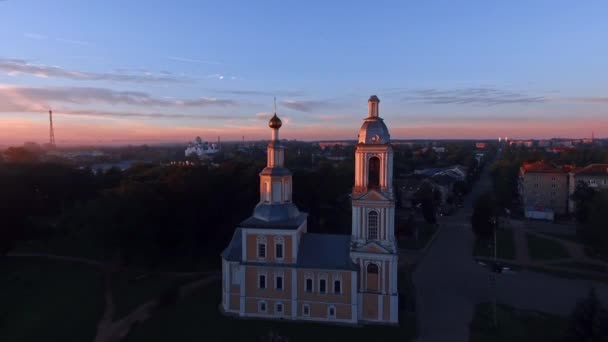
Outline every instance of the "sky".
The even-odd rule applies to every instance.
[[[340,1],[250,1],[60,0],[0,0],[0,144],[19,144],[25,141],[48,142],[48,110],[52,108],[57,144],[122,144],[188,141],[199,135],[205,140],[264,139],[271,135],[267,124],[276,97],[278,115],[283,119],[282,138],[308,140],[355,139],[363,118],[367,116],[367,99],[374,94],[381,98],[380,111],[394,139],[511,138],[584,137],[608,137],[608,2],[603,1]]]

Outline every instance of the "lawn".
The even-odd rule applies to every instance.
[[[115,319],[121,318],[135,309],[145,302],[157,298],[165,291],[176,287],[180,285],[193,280],[198,277],[170,277],[155,275],[149,275],[139,272],[122,272],[113,276],[112,281],[112,292],[114,296],[116,306]]]
[[[470,328],[470,341],[473,342],[535,342],[539,341],[548,342],[555,342],[562,341],[568,324],[567,319],[562,317],[533,311],[519,310],[503,305],[498,305],[497,317],[498,327],[494,327],[493,322],[493,312],[491,303],[483,303],[476,306],[474,316]]]
[[[548,260],[569,258],[571,257],[566,248],[560,243],[556,241],[544,238],[538,236],[533,234],[527,233],[526,236],[528,243],[529,254],[532,259]]]
[[[191,296],[183,299],[176,306],[164,309],[152,316],[149,320],[134,328],[125,341],[130,342],[181,341],[260,341],[271,332],[288,338],[289,342],[307,341],[321,341],[337,338],[341,341],[375,341],[380,336],[384,339],[398,341],[412,341],[415,335],[415,317],[404,313],[400,315],[401,323],[400,327],[378,326],[354,327],[309,323],[282,321],[248,320],[226,317],[220,314],[219,305],[221,298],[220,281],[215,283]]]
[[[497,254],[498,258],[513,260],[515,259],[515,244],[513,235],[513,231],[510,229],[499,229],[496,236],[498,248],[497,249]],[[480,239],[476,239],[473,252],[474,256],[492,257],[494,256],[493,241],[492,239],[486,240]]]
[[[95,334],[97,321],[101,318],[104,306],[102,276],[96,268],[69,262],[30,258],[10,257],[0,261],[0,341],[72,341],[76,342],[91,341]],[[399,285],[402,291],[401,299],[403,311],[400,315],[401,325],[397,327],[378,326],[362,327],[350,327],[320,324],[236,319],[223,316],[218,312],[221,294],[219,281],[179,301],[177,305],[156,311],[149,320],[134,328],[126,341],[256,341],[271,331],[289,337],[289,341],[307,341],[328,336],[338,336],[355,341],[367,341],[381,335],[402,341],[412,341],[415,335],[415,317],[411,312],[414,308],[412,283],[408,272],[400,272]],[[116,306],[115,319],[119,319],[148,300],[157,298],[166,290],[193,279],[186,277],[163,277],[132,272],[125,272],[114,277],[112,285]]]
[[[36,341],[72,341],[77,342],[92,341],[95,334],[96,326],[103,310],[102,289],[102,279],[100,274],[95,268],[72,263],[30,258],[9,258],[0,259],[0,341],[17,341],[21,342]]]

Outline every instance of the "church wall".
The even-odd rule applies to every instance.
[[[383,320],[390,320],[390,296],[386,295],[382,297],[383,301]]]
[[[263,316],[286,317],[291,317],[291,302],[289,301],[272,299],[260,298],[246,298],[245,303],[245,314],[252,316]],[[267,311],[264,313],[258,311],[258,305],[261,300],[266,302]],[[283,311],[282,314],[277,313],[275,309],[277,303],[282,303],[283,307]]]
[[[293,263],[295,261],[292,255],[293,241],[291,235],[265,234],[253,234],[247,233],[246,236],[247,261],[258,261],[263,260],[264,262],[279,263]],[[257,259],[257,240],[258,236],[262,236],[266,238],[266,258],[262,259]],[[283,252],[284,258],[280,260],[275,259],[275,237],[282,237],[284,242]]]
[[[362,318],[365,320],[377,320],[378,316],[378,294],[364,293],[362,295]]]
[[[246,281],[245,295],[248,297],[270,298],[291,299],[291,268],[266,267],[260,266],[247,266],[245,273]],[[266,274],[266,289],[258,289],[258,274]],[[275,289],[275,278],[279,273],[283,278],[283,290],[279,290]]]
[[[234,310],[236,311],[240,310],[240,295],[238,294],[230,294],[230,298],[229,307],[230,310]]]
[[[339,271],[303,269],[299,269],[297,273],[298,275],[297,292],[298,300],[316,302],[332,303],[351,304],[352,300],[352,292],[351,271]],[[318,290],[320,275],[326,275],[327,283],[327,293],[321,294]],[[307,275],[313,275],[313,292],[306,292],[305,283]],[[334,294],[334,279],[339,279],[341,279],[341,284],[342,290],[341,294]]]

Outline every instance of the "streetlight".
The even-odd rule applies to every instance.
[[[496,277],[496,273],[500,273],[502,271],[502,267],[498,265],[497,256],[497,236],[496,232],[497,228],[497,221],[496,216],[492,216],[491,221],[493,229],[494,247],[494,261],[493,266],[491,270],[490,281],[493,291],[493,316],[494,326],[497,327],[497,290]]]

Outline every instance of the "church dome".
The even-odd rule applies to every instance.
[[[387,127],[382,118],[376,117],[369,117],[365,119],[365,120],[360,129],[358,137],[358,143],[365,144],[386,144],[390,143],[390,135]]]
[[[269,127],[273,129],[278,129],[282,126],[282,122],[276,114],[276,112],[273,117],[270,119],[269,123]]]

